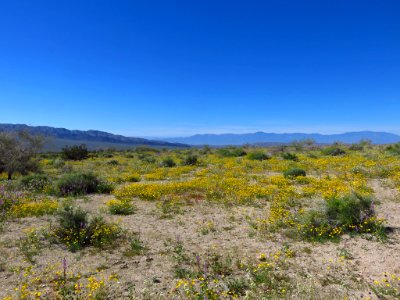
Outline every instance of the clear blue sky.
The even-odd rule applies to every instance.
[[[174,136],[211,132],[320,132],[325,133],[369,129],[400,133],[400,1],[371,0],[331,1],[298,0],[252,1],[164,1],[35,0],[0,0],[0,123],[26,123],[32,125],[45,125],[75,129],[96,129],[135,136]]]

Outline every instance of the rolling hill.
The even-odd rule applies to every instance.
[[[0,124],[0,132],[15,132],[23,130],[29,132],[34,135],[42,135],[46,137],[45,150],[54,151],[60,151],[64,146],[68,146],[78,144],[86,144],[90,150],[110,148],[123,149],[132,148],[138,146],[147,146],[161,148],[184,148],[190,146],[178,143],[155,140],[117,135],[101,131],[93,130],[84,131],[78,130],[70,130],[63,128],[58,128],[46,126],[30,126],[23,124]]]

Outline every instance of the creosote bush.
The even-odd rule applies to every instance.
[[[255,151],[247,154],[247,158],[251,160],[260,160],[258,161],[266,160],[270,158],[268,154],[267,154],[262,151]]]
[[[335,146],[331,146],[326,148],[325,147],[322,151],[323,156],[324,155],[333,156],[337,156],[346,154],[346,151],[339,147]]]
[[[285,171],[283,174],[285,178],[293,178],[301,176],[306,176],[306,173],[303,169],[299,168],[292,168],[290,169]]]
[[[173,158],[169,157],[167,157],[163,159],[161,163],[161,166],[166,167],[175,167],[176,165],[175,160],[174,162]]]
[[[19,187],[26,191],[38,193],[44,192],[46,188],[50,188],[51,184],[49,177],[43,174],[33,174],[23,177],[19,180]]]
[[[400,143],[398,143],[396,144],[390,145],[386,147],[386,152],[387,150],[390,154],[395,155],[400,155]]]
[[[112,185],[100,179],[92,173],[69,173],[71,174],[66,174],[59,179],[56,185],[56,193],[61,196],[75,196],[88,194],[95,193],[110,193],[113,189]]]
[[[110,213],[116,215],[130,215],[135,213],[135,208],[131,202],[125,199],[120,199],[122,200],[111,200],[107,202],[107,206]]]
[[[58,240],[66,245],[71,251],[75,251],[87,246],[101,247],[106,247],[112,245],[114,241],[122,236],[122,229],[116,224],[110,224],[104,221],[104,219],[100,216],[89,217],[88,213],[80,208],[75,208],[69,205],[64,205],[58,214],[59,220],[59,225],[55,228],[54,233]]]
[[[224,157],[237,157],[244,156],[247,154],[246,151],[243,150],[243,148],[229,147],[227,148],[222,148],[217,150],[216,152],[219,156]]]
[[[386,238],[385,229],[383,225],[384,220],[376,219],[372,197],[363,196],[355,194],[351,194],[340,198],[334,198],[325,200],[323,208],[317,209],[311,209],[300,216],[298,229],[300,230],[301,235],[311,240],[323,241],[329,239],[334,239],[345,233],[359,234],[362,233],[374,234],[381,238]]]
[[[187,165],[186,166],[192,165],[192,166],[197,164],[198,158],[196,155],[190,154],[186,156],[183,161],[183,165]]]
[[[373,202],[371,197],[364,197],[354,194],[341,198],[335,198],[327,200],[326,205],[326,212],[329,222],[334,224],[334,223],[346,226],[363,223],[362,222],[366,219],[370,218],[374,215]]]
[[[64,159],[71,160],[82,160],[87,158],[89,153],[87,148],[85,144],[83,144],[79,145],[67,146],[62,149],[62,155]]]
[[[281,154],[282,158],[286,160],[297,161],[299,160],[297,155],[293,153],[287,152],[285,152]]]

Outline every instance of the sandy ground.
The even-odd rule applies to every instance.
[[[120,222],[121,226],[128,231],[138,233],[147,249],[142,255],[127,257],[123,255],[126,244],[119,245],[114,249],[100,251],[90,248],[74,253],[67,251],[64,246],[45,242],[46,246],[36,258],[35,268],[40,270],[49,265],[60,264],[65,256],[69,270],[88,275],[99,268],[108,274],[115,273],[119,274],[120,288],[127,298],[130,293],[139,299],[168,299],[172,297],[169,293],[174,286],[173,261],[171,257],[171,246],[177,240],[181,240],[189,255],[203,257],[210,253],[218,253],[242,259],[256,258],[260,253],[272,253],[287,245],[297,254],[290,261],[290,268],[286,271],[297,283],[297,299],[342,299],[346,296],[350,299],[376,299],[368,286],[376,279],[382,279],[384,271],[400,275],[400,204],[396,191],[376,180],[370,183],[380,203],[376,208],[379,216],[386,218],[391,231],[388,242],[384,243],[359,237],[344,236],[339,243],[311,243],[294,241],[282,235],[278,234],[271,238],[258,235],[251,228],[249,221],[265,216],[267,207],[237,206],[230,207],[198,201],[190,205],[183,206],[183,213],[173,215],[172,219],[164,218],[156,202],[134,201],[138,212],[129,216],[111,216],[104,211],[104,203],[114,197],[109,195],[95,195],[82,199],[74,200],[83,208],[94,214],[102,213],[107,220]],[[0,235],[0,254],[2,266],[0,274],[0,299],[11,292],[21,278],[12,271],[17,267],[27,265],[17,243],[29,228],[47,228],[54,217],[26,218],[7,223]],[[205,234],[203,229],[211,226],[213,230]],[[343,249],[348,253],[348,258],[342,259]]]

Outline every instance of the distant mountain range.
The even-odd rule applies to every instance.
[[[362,140],[369,140],[375,144],[387,144],[400,142],[400,136],[395,134],[384,132],[361,131],[359,132],[349,132],[341,134],[331,134],[327,135],[321,134],[291,133],[284,133],[280,134],[276,133],[269,133],[261,132],[242,134],[199,134],[187,137],[166,138],[160,139],[168,142],[181,143],[192,145],[210,145],[214,146],[233,145],[256,144],[283,144],[308,139],[312,139],[317,143],[325,144],[326,143],[340,142],[345,143],[356,143]]]
[[[140,146],[146,146],[164,148],[184,148],[189,146],[178,143],[155,140],[117,135],[101,131],[93,130],[84,131],[78,130],[70,130],[63,128],[57,128],[45,126],[30,126],[23,124],[0,124],[0,132],[14,132],[24,130],[36,135],[42,135],[46,137],[45,150],[60,151],[63,147],[78,144],[86,144],[88,148],[92,150],[96,149],[107,148],[125,149]]]
[[[284,144],[307,139],[313,139],[316,143],[327,144],[335,142],[349,143],[356,143],[362,140],[369,140],[375,144],[388,144],[400,142],[400,136],[395,134],[384,132],[363,131],[357,132],[349,132],[341,134],[331,134],[327,135],[321,134],[291,133],[269,133],[261,132],[242,134],[199,134],[187,137],[162,138],[152,139],[132,137],[128,137],[95,130],[82,131],[80,130],[70,130],[63,128],[57,128],[46,126],[30,126],[23,124],[0,124],[0,132],[13,132],[23,130],[29,131],[31,134],[47,136],[47,141],[45,145],[45,150],[58,151],[67,145],[84,144],[91,150],[105,148],[125,149],[140,146],[147,146],[161,148],[185,148],[190,146],[188,145],[199,146],[203,145],[218,146],[254,144],[268,145],[279,144]]]

